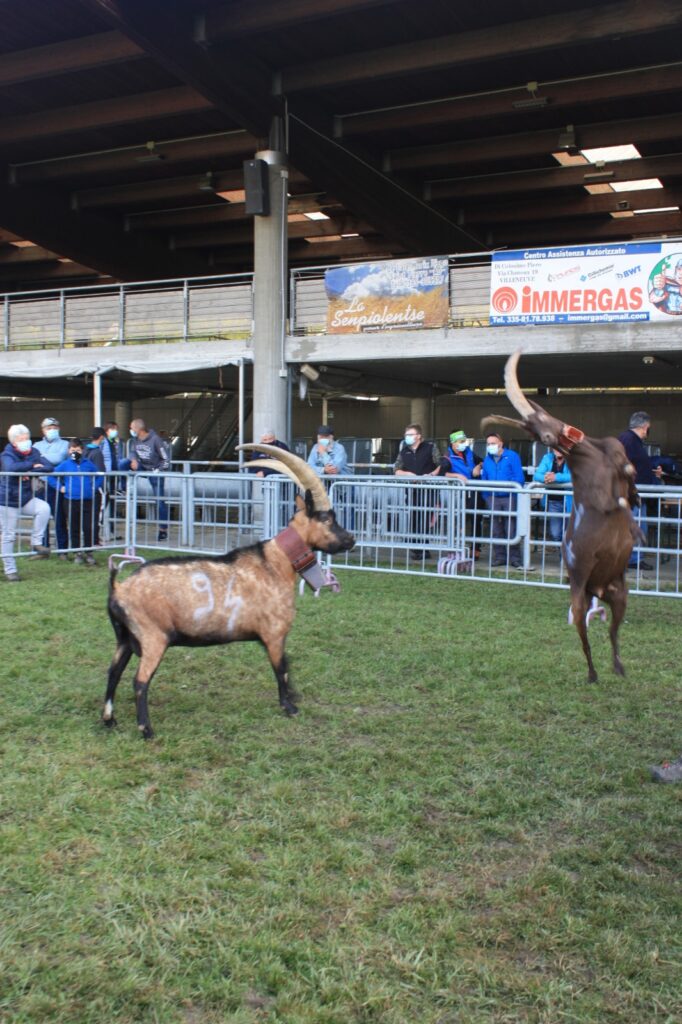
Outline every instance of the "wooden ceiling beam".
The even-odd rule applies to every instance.
[[[629,181],[654,177],[667,178],[682,177],[682,153],[664,156],[611,162],[600,168],[589,164],[578,166],[547,168],[456,178],[433,180],[426,183],[425,190],[428,199],[453,198],[461,199],[477,197],[528,194],[585,185],[585,177],[597,174],[612,175],[601,179],[612,182]]]
[[[30,245],[18,247],[10,244],[0,249],[0,267],[4,267],[12,265],[21,264],[42,263],[54,261],[59,259],[59,254],[53,251],[37,245]]]
[[[616,219],[608,217],[600,224],[576,219],[568,221],[537,223],[499,230],[493,230],[489,236],[491,247],[506,245],[522,248],[538,245],[550,245],[572,241],[587,244],[601,240],[626,240],[630,238],[652,237],[663,234],[679,235],[682,230],[682,214],[678,212],[670,212],[665,214],[650,214]]]
[[[239,43],[222,45],[219,57],[209,48],[202,48],[192,38],[192,21],[167,0],[82,0],[86,7],[107,20],[113,28],[123,33],[180,80],[198,91],[216,107],[258,138],[267,138],[273,116],[281,111],[281,102],[272,94],[272,75],[253,55],[245,54]]]
[[[682,24],[682,5],[676,0],[650,0],[645,5],[638,0],[627,0],[623,3],[594,7],[532,19],[522,19],[490,28],[428,39],[414,40],[406,44],[323,59],[282,69],[282,91],[286,95],[301,91],[386,77],[404,77],[411,73],[461,66],[473,62],[518,56],[594,42],[605,44],[610,40],[670,29],[678,29]]]
[[[542,216],[548,220],[602,215],[606,213],[628,211],[678,205],[682,205],[682,188],[649,189],[620,192],[611,191],[607,193],[592,195],[585,193],[564,198],[560,196],[545,199],[540,206]],[[539,206],[537,200],[530,199],[525,201],[498,203],[487,202],[463,207],[459,212],[463,223],[480,224],[492,224],[520,222],[529,222],[537,219]]]
[[[152,267],[156,278],[206,274],[208,265],[197,255],[187,254],[181,259],[155,240],[146,237],[128,234],[106,219],[90,212],[74,211],[67,195],[47,186],[14,186],[0,183],[0,224],[21,237],[101,273],[124,281],[149,278]],[[0,182],[7,178],[0,173]]]
[[[548,156],[559,148],[559,127],[547,130],[474,139],[391,151],[384,162],[385,169],[389,172],[503,160],[531,156]],[[679,138],[682,115],[675,113],[635,119],[578,125],[574,128],[577,147],[584,149],[632,143],[656,142]]]
[[[62,281],[70,283],[74,278],[81,279],[99,279],[98,271],[78,263],[72,262],[62,262],[55,259],[51,264],[0,264],[0,285],[11,282],[21,282],[46,281],[58,283]]]
[[[0,88],[59,74],[90,69],[143,57],[144,51],[127,36],[117,31],[110,31],[0,55]]]
[[[246,220],[250,217],[245,211],[245,203],[228,202],[221,201],[204,206],[154,212],[136,212],[128,218],[128,229],[133,231],[166,228],[200,227]],[[321,194],[317,195],[291,196],[288,203],[288,213],[295,214],[319,210],[331,214],[341,204]]]
[[[103,152],[79,154],[43,161],[12,165],[13,180],[20,184],[37,181],[65,181],[78,184],[94,177],[116,173],[118,178],[127,171],[137,176],[148,175],[151,167],[166,174],[193,164],[205,164],[205,170],[212,170],[214,161],[219,160],[223,162],[228,158],[246,158],[255,151],[257,143],[253,136],[240,129],[234,131],[213,133],[209,136],[174,140],[153,140],[153,150],[146,143]]]
[[[289,145],[292,164],[301,172],[330,190],[358,216],[374,224],[378,230],[419,253],[446,252],[478,248],[480,243],[400,185],[383,175],[374,166],[334,142],[331,121],[311,104],[307,109],[289,113]],[[187,26],[164,0],[83,0],[89,8],[107,17],[114,27],[131,36],[167,69],[211,100],[212,104],[259,137],[270,130],[272,117],[282,110],[272,94],[272,74],[237,42],[221,49],[219,60],[210,48],[203,50],[188,37]]]
[[[682,62],[667,67],[632,69],[616,73],[580,78],[571,81],[539,82],[535,91],[531,95],[525,83],[515,88],[473,95],[465,95],[386,109],[340,115],[336,119],[336,138],[343,138],[404,130],[414,127],[448,125],[490,117],[508,116],[529,118],[530,109],[513,105],[532,100],[533,96],[546,101],[546,106],[538,109],[552,112],[577,105],[623,99],[682,90]]]
[[[253,224],[245,223],[226,229],[223,225],[216,228],[202,228],[174,233],[171,237],[171,248],[175,250],[221,246],[241,245],[253,240]],[[345,216],[326,220],[289,222],[287,231],[289,240],[312,237],[324,237],[332,235],[355,234],[365,235],[374,233],[372,226],[351,216]]]
[[[185,114],[199,113],[212,108],[210,101],[189,86],[177,87],[128,96],[79,104],[57,109],[46,109],[31,113],[0,119],[0,148],[12,143],[32,139],[73,133]]]
[[[195,34],[203,42],[211,43],[222,38],[235,38],[248,34],[270,31],[350,13],[358,13],[364,10],[388,5],[396,0],[324,0],[324,4],[316,0],[289,0],[285,3],[280,0],[263,0],[259,4],[254,2],[210,9],[196,20]]]

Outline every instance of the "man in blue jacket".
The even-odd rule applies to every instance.
[[[572,484],[572,477],[564,455],[559,449],[552,448],[541,460],[533,476],[533,480],[550,488],[569,486]],[[546,506],[549,516],[548,520],[549,532],[551,539],[556,542],[561,541],[564,530],[565,514],[571,513],[572,501],[571,496],[561,497],[547,495]]]
[[[524,485],[525,478],[520,458],[517,453],[504,447],[504,440],[500,434],[493,432],[486,436],[486,456],[483,462],[476,466],[472,472],[473,477],[496,482],[509,481]],[[492,537],[499,539],[507,539],[515,530],[513,513],[516,508],[516,498],[514,492],[496,490],[483,494],[486,502],[493,513],[492,520]],[[506,566],[508,558],[513,568],[522,568],[520,544],[514,545],[493,545],[492,567]]]
[[[33,517],[31,541],[36,557],[48,557],[51,550],[43,544],[43,537],[50,518],[50,507],[47,502],[33,495],[31,481],[39,471],[52,471],[52,466],[32,444],[29,429],[21,423],[9,427],[7,445],[0,457],[0,528],[1,540],[0,551],[3,560],[5,576],[8,582],[20,582],[13,554],[18,518],[22,514]]]

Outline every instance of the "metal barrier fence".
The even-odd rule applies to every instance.
[[[556,587],[567,587],[560,543],[570,514],[571,490],[508,483],[468,482],[450,479],[358,476],[333,479],[329,492],[339,521],[356,536],[354,551],[324,558],[330,568],[385,572]],[[294,510],[295,484],[279,474],[260,479],[251,473],[188,472],[103,474],[102,498],[78,502],[50,495],[43,487],[34,495],[28,483],[22,500],[29,516],[0,503],[0,526],[5,573],[21,557],[30,556],[42,542],[48,519],[52,551],[70,557],[104,549],[156,549],[161,552],[218,554],[274,535],[287,524]],[[640,488],[643,505],[639,515],[647,542],[633,552],[633,566],[627,575],[631,592],[682,597],[682,487]],[[66,521],[67,543],[59,544],[55,536],[61,513]],[[0,495],[5,492],[7,474],[0,474]],[[51,508],[39,510],[47,496]]]
[[[88,286],[7,294],[0,297],[0,310],[3,320],[4,349],[81,347],[131,343],[237,339],[249,338],[252,331],[252,274],[236,274],[216,277],[155,281],[105,286]]]

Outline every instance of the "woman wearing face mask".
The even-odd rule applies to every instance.
[[[502,436],[496,433],[489,433],[486,438],[486,456],[483,462],[476,466],[473,471],[474,477],[492,481],[511,481],[524,485],[525,477],[520,458],[516,452],[506,448]],[[484,498],[491,511],[498,514],[492,516],[492,537],[505,540],[516,532],[514,511],[516,507],[516,500],[513,492],[495,490],[484,494]],[[522,568],[520,544],[510,546],[506,545],[492,545],[492,567],[505,566],[508,560],[513,568]]]
[[[348,463],[347,453],[343,445],[335,440],[332,428],[327,425],[321,425],[317,432],[317,442],[313,447],[308,458],[308,463],[322,479],[332,476],[352,474],[352,470]]]
[[[405,477],[437,476],[441,474],[441,460],[437,446],[432,442],[424,440],[421,424],[409,424],[405,429],[404,436],[394,468],[395,475]],[[416,540],[430,532],[432,522],[437,510],[437,496],[431,491],[410,487],[406,496],[411,507],[410,522],[410,531]],[[413,557],[430,557],[429,549],[421,550],[416,549],[411,552]]]
[[[8,433],[8,444],[0,456],[0,524],[1,542],[0,547],[6,579],[10,582],[18,582],[20,578],[17,572],[16,563],[13,553],[17,522],[20,515],[30,516],[33,520],[31,542],[36,557],[48,557],[50,552],[42,542],[50,516],[50,506],[43,500],[34,496],[32,490],[32,477],[39,472],[51,471],[53,467],[32,444],[29,429],[20,423],[10,426]]]

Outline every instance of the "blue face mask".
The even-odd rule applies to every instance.
[[[46,430],[45,437],[47,441],[53,441],[59,438],[60,434],[59,429],[55,428],[51,428]]]
[[[497,456],[499,453],[499,448],[500,448],[499,444],[488,444],[486,448],[487,454],[493,456]]]
[[[331,439],[328,437],[321,437],[323,438],[318,438],[318,444],[319,444],[326,447],[330,444]]]
[[[115,440],[118,436],[118,432],[116,429],[112,429],[108,431],[107,437],[111,440]]]
[[[464,451],[468,447],[466,443],[467,442],[460,442],[455,445],[456,450],[460,452]]]
[[[131,439],[132,437],[134,440],[138,436],[137,432],[131,429],[130,432]]]
[[[29,439],[20,441],[16,443],[16,447],[22,454],[26,454],[30,452],[32,448],[32,442],[30,438]]]
[[[416,439],[416,435],[412,434],[405,434],[404,439],[406,445],[410,446],[414,445]]]

